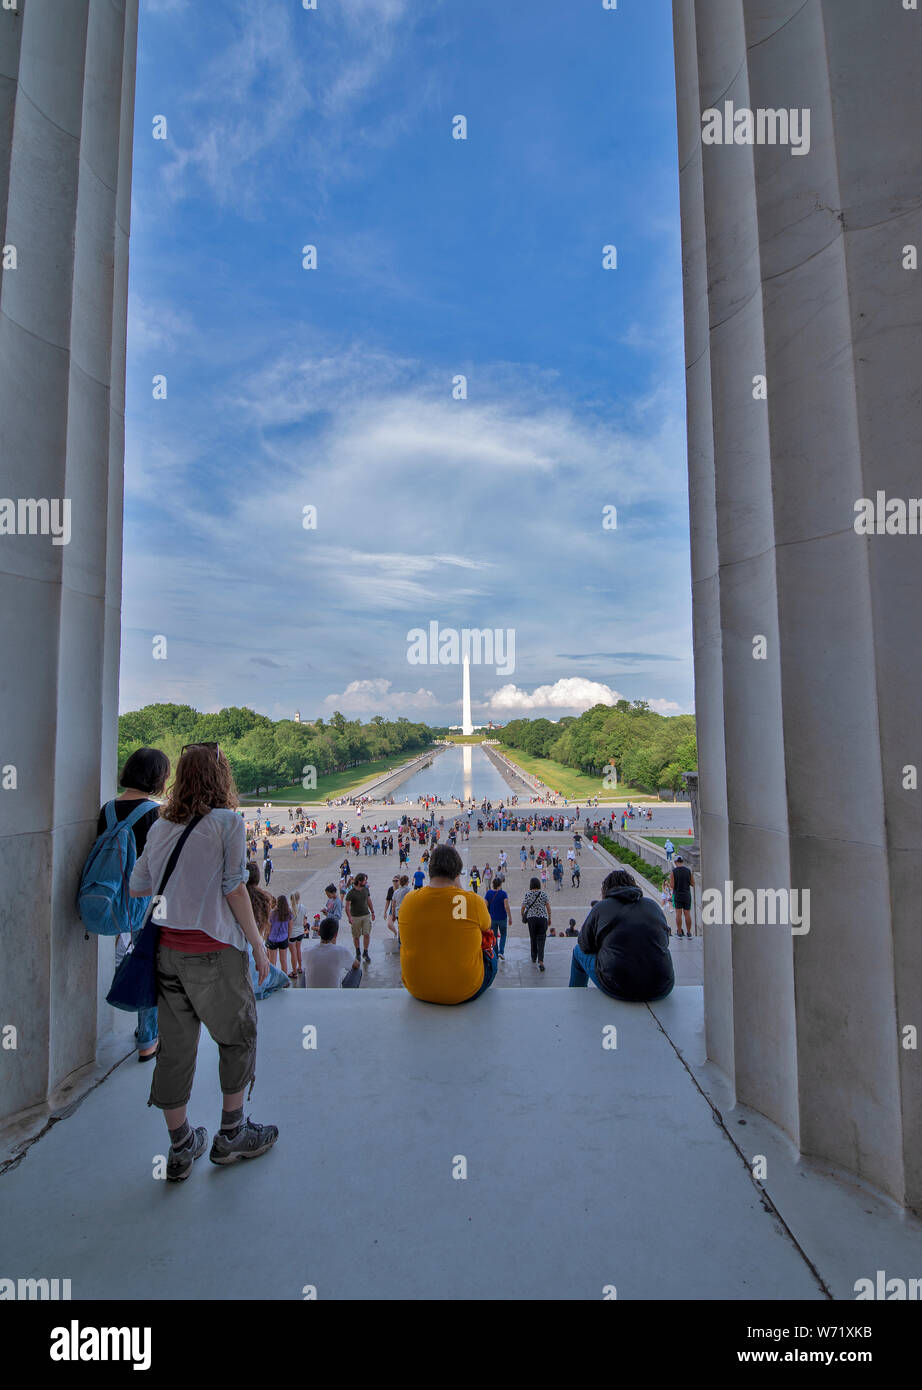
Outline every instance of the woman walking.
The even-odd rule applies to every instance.
[[[185,1181],[208,1144],[205,1127],[190,1128],[186,1114],[195,1072],[200,1029],[203,1023],[219,1048],[219,1079],[223,1098],[221,1126],[212,1143],[210,1159],[219,1166],[262,1155],[278,1140],[278,1129],[244,1120],[244,1096],[255,1080],[257,1015],[246,944],[251,944],[260,984],[269,977],[269,963],[245,886],[245,826],[236,812],[237,794],[229,764],[216,743],[184,747],[170,792],[130,878],[131,896],[144,897],[160,891],[169,859],[174,858],[174,868],[163,900],[156,968],[160,1035],[149,1103],[163,1110],[171,1141],[167,1162],[167,1180]]]
[[[545,972],[544,952],[547,933],[551,923],[551,910],[549,900],[538,878],[531,877],[529,891],[524,897],[521,910],[521,915],[528,928],[531,946],[531,958],[533,964],[537,964],[540,971]]]
[[[492,929],[497,942],[499,959],[504,961],[504,955],[508,929],[511,924],[511,913],[509,897],[503,886],[503,879],[497,875],[492,881],[492,888],[486,893],[485,898],[490,916]]]
[[[270,914],[270,931],[266,944],[271,965],[276,965],[276,952],[281,956],[280,967],[288,975],[288,946],[289,936],[292,925],[292,913],[286,895],[280,895],[274,909]]]

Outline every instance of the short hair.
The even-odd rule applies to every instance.
[[[495,877],[492,881],[492,886],[495,891],[501,889],[502,881],[499,877]]]
[[[461,874],[463,867],[463,861],[457,851],[450,845],[437,844],[432,851],[429,863],[429,869],[430,877],[443,878],[454,880]]]
[[[338,933],[339,925],[335,918],[327,917],[320,922],[319,929],[319,934],[321,941],[326,942],[332,941]]]
[[[400,886],[407,886],[409,883],[409,876],[405,874],[400,876]]]
[[[170,770],[170,760],[160,749],[143,747],[134,751],[127,759],[121,771],[119,782],[120,787],[141,791],[151,795],[159,795],[164,789]]]
[[[570,926],[575,926],[576,924],[576,920],[572,918],[568,920]]]
[[[540,889],[541,886],[539,878],[533,876],[530,880],[529,886],[530,890]]]
[[[603,896],[607,894],[612,890],[616,888],[636,886],[636,881],[630,873],[622,869],[611,871],[604,880],[602,884],[602,888]]]

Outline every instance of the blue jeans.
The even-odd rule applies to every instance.
[[[595,970],[597,955],[584,952],[575,944],[572,954],[569,987],[581,987],[586,988],[590,979],[600,989],[607,993],[598,980]]]
[[[143,1049],[148,1047],[158,1038],[158,1016],[157,1007],[138,1010],[138,1026],[135,1032],[138,1048]]]
[[[498,942],[498,950],[501,955],[504,955],[508,929],[508,919],[504,918],[501,920],[491,920],[491,927]]]
[[[349,968],[341,983],[341,988],[358,988],[361,983],[363,971],[360,966],[358,969]]]
[[[484,953],[483,957],[484,975],[484,979],[480,988],[471,996],[466,1000],[460,1002],[470,1002],[478,997],[487,990],[492,983],[496,975],[497,967],[497,957],[494,949],[493,957],[489,957]]]

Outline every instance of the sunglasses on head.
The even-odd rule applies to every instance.
[[[216,754],[216,760],[219,756],[220,750],[218,742],[203,742],[201,743],[193,743],[183,746],[181,753],[181,757],[189,748],[199,748],[214,749]]]

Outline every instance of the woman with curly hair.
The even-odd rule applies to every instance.
[[[269,961],[246,888],[245,825],[236,811],[237,794],[229,763],[217,744],[194,744],[183,749],[167,799],[130,877],[131,896],[158,895],[166,866],[184,834],[182,847],[157,910],[160,927],[157,961],[159,1041],[149,1103],[163,1110],[171,1141],[167,1164],[168,1180],[186,1180],[209,1141],[205,1127],[190,1128],[186,1113],[194,1078],[201,1025],[205,1025],[219,1049],[219,1074],[223,1100],[221,1127],[211,1146],[210,1161],[223,1165],[264,1154],[278,1139],[278,1129],[244,1120],[244,1096],[255,1080],[257,1017],[246,944],[251,944],[260,985],[269,977]]]

